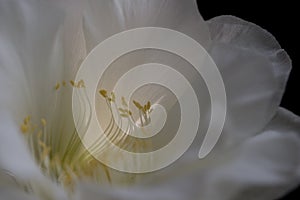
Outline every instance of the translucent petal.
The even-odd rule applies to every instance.
[[[224,130],[224,138],[226,137],[227,144],[232,144],[257,133],[269,122],[274,115],[280,103],[286,84],[291,67],[291,62],[287,54],[280,46],[274,37],[265,30],[256,25],[231,16],[219,16],[208,21],[210,31],[213,42],[213,46],[210,53],[217,65],[223,77],[227,94],[228,104],[228,109]]]
[[[37,115],[49,110],[46,105],[53,105],[53,98],[51,95],[53,88],[57,81],[62,80],[64,72],[63,39],[62,25],[64,21],[65,15],[64,7],[57,2],[55,3],[25,0],[27,1],[11,0],[13,1],[1,1],[0,10],[0,39],[1,43],[0,52],[0,85],[1,91],[5,91],[5,95],[1,95],[0,101],[2,106],[8,107],[14,112],[18,112],[22,115],[25,107],[28,115],[34,113]]]

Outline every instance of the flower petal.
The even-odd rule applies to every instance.
[[[14,0],[12,1],[1,1],[0,10],[1,15],[0,26],[1,27],[0,36],[1,45],[0,50],[0,69],[1,91],[5,91],[5,95],[1,95],[1,104],[5,104],[10,107],[14,112],[25,107],[32,112],[41,112],[47,108],[45,105],[51,105],[53,98],[49,95],[58,80],[61,80],[64,70],[62,39],[62,25],[64,21],[65,13],[62,6],[57,3],[53,3],[30,0],[24,1]],[[2,101],[5,98],[5,102]]]
[[[61,122],[61,119],[69,117],[69,121],[73,122],[71,107],[71,86],[66,89],[63,96],[55,90],[55,85],[59,82],[71,80],[74,76],[80,61],[85,55],[85,47],[81,23],[79,23],[82,16],[77,10],[82,9],[77,1],[72,1],[72,5],[68,5],[68,0],[58,1],[13,0],[11,1],[0,1],[0,8],[0,91],[2,91],[0,98],[0,103],[1,115],[9,115],[12,122],[2,125],[5,126],[13,125],[12,129],[18,132],[19,125],[26,116],[30,115],[35,122],[35,125],[39,123],[40,119],[45,118],[50,126],[54,126],[53,130],[58,126],[55,120]],[[70,126],[71,131],[68,132],[73,133],[74,127]]]
[[[9,188],[0,188],[0,199],[7,200],[39,200],[35,196],[29,195],[23,191],[19,190],[14,188],[15,189]]]
[[[106,200],[155,200],[153,199],[162,200],[160,199],[167,200],[181,200],[186,199],[183,196],[177,193],[170,193],[170,191],[166,190],[164,190],[164,188],[157,189],[159,188],[154,189],[150,187],[148,188],[132,188],[128,189],[122,188],[110,188],[106,187],[102,188],[97,185],[89,183],[85,183],[79,185],[76,191],[77,191],[77,199],[79,200],[83,200],[87,199],[92,200],[99,200],[99,196],[100,197]]]
[[[56,104],[56,99],[57,95],[54,88],[57,82],[68,81],[72,79],[82,60],[86,55],[85,50],[85,43],[82,32],[82,15],[78,10],[82,9],[81,3],[76,0],[69,4],[69,0],[57,1],[17,0],[10,1],[0,1],[0,40],[1,44],[0,51],[0,87],[1,91],[5,91],[5,95],[1,95],[0,103],[14,112],[24,113],[19,111],[26,109],[25,113],[34,115],[38,119],[51,112]]]
[[[19,126],[25,116],[32,115],[38,120],[44,116],[46,112],[52,109],[53,98],[49,95],[52,91],[57,80],[62,80],[64,70],[64,66],[62,42],[62,27],[66,13],[64,1],[53,1],[53,2],[29,0],[0,1],[0,91],[2,92],[0,98],[0,177],[4,176],[5,180],[1,179],[1,185],[10,185],[16,183],[18,186],[29,185],[32,190],[37,193],[44,193],[40,195],[57,196],[53,191],[59,191],[56,185],[45,178],[29,152],[21,133]]]
[[[300,159],[300,134],[299,136],[300,118],[284,109],[280,109],[277,114],[264,130],[262,134],[256,136],[248,140],[237,149],[232,151],[232,158],[227,164],[217,167],[209,172],[203,183],[207,184],[204,192],[206,199],[245,199],[249,200],[253,199],[260,200],[277,199],[290,190],[298,185],[300,180],[300,167],[299,163]]]
[[[99,190],[96,186],[84,185],[79,188],[82,198],[96,199],[100,196],[104,196],[108,199],[132,200],[137,199],[194,199],[213,200],[217,199],[230,200],[240,199],[251,200],[271,200],[281,196],[293,188],[299,183],[300,177],[300,137],[299,132],[300,122],[300,118],[296,116],[284,109],[280,109],[275,117],[268,125],[262,133],[250,139],[239,145],[239,147],[228,150],[218,157],[218,165],[206,167],[201,164],[202,161],[197,159],[195,151],[195,157],[186,158],[184,165],[174,164],[175,166],[150,175],[156,181],[149,184],[141,185],[135,188],[119,189],[110,190],[110,189]]]
[[[62,72],[62,68],[63,63],[61,57],[59,37],[59,27],[63,20],[64,14],[58,5],[45,2],[31,0],[25,1],[14,0],[10,1],[0,1],[0,65],[0,90],[2,93],[0,97],[0,108],[1,112],[0,117],[0,168],[7,171],[19,179],[26,180],[30,178],[38,179],[42,176],[40,170],[36,165],[27,148],[19,130],[19,125],[26,115],[34,115],[38,118],[39,114],[50,108],[44,104],[49,105],[52,99],[47,94],[47,87],[53,83],[52,88],[54,84],[53,80]]]
[[[34,178],[37,178],[41,176],[40,171],[35,162],[30,154],[26,145],[19,132],[17,124],[13,124],[13,121],[8,113],[1,113],[0,118],[0,139],[1,143],[0,148],[0,170],[8,171],[12,176],[16,176],[18,180],[22,180],[22,181]]]
[[[208,21],[210,31],[213,42],[213,46],[211,51],[211,55],[219,68],[223,78],[227,94],[228,104],[228,109],[224,130],[224,134],[228,136],[226,143],[231,144],[259,132],[273,117],[280,103],[291,67],[291,62],[287,54],[280,46],[274,37],[265,30],[256,25],[231,16],[219,16]]]
[[[84,16],[84,25],[85,35],[87,39],[87,46],[89,51],[101,42],[114,34],[127,30],[140,27],[161,27],[176,30],[186,34],[198,41],[204,46],[207,46],[209,41],[209,34],[208,29],[204,21],[200,15],[195,0],[188,0],[184,1],[180,0],[164,0],[160,1],[144,0],[115,0],[111,1],[101,0],[88,0]]]

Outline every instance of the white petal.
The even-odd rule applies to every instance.
[[[268,125],[262,133],[242,143],[237,147],[221,152],[217,155],[213,154],[208,156],[211,162],[208,166],[205,160],[196,160],[196,157],[186,157],[184,165],[174,166],[173,177],[170,182],[167,178],[172,172],[165,176],[160,175],[161,180],[165,180],[166,187],[184,193],[188,199],[195,199],[195,196],[205,200],[222,199],[227,200],[242,199],[260,199],[265,200],[277,198],[293,188],[299,183],[300,179],[299,173],[300,167],[299,163],[300,159],[300,136],[299,134],[300,118],[281,108],[275,117]]]
[[[217,199],[228,200],[237,200],[241,199],[250,200],[271,200],[280,197],[293,188],[300,182],[300,137],[299,132],[300,122],[300,118],[281,108],[275,117],[269,125],[265,129],[263,133],[245,141],[237,148],[224,152],[218,159],[218,165],[206,167],[201,164],[202,161],[198,160],[196,156],[185,159],[185,164],[180,166],[172,167],[163,171],[168,173],[158,172],[155,174],[150,174],[154,180],[159,180],[152,183],[143,185],[133,188],[123,189],[97,188],[97,186],[83,185],[79,188],[81,199],[97,199],[100,197],[107,199],[133,200],[138,199],[176,199],[180,200],[187,199],[194,199],[213,200]]]
[[[55,192],[51,194],[54,191],[60,191],[56,186],[44,177],[30,154],[19,129],[19,125],[25,116],[30,115],[34,116],[38,121],[40,117],[45,117],[45,113],[51,109],[53,99],[50,94],[53,90],[56,81],[61,81],[64,74],[63,36],[62,30],[66,14],[64,1],[57,1],[53,2],[29,0],[14,0],[10,1],[0,1],[0,89],[2,93],[0,97],[0,166],[1,174],[7,173],[17,182],[23,184],[30,184],[33,190],[44,194],[48,193],[48,196],[56,196]],[[11,184],[12,180],[6,176],[6,180],[1,181],[1,185]]]
[[[300,134],[299,136],[300,119],[288,111],[281,108],[275,117],[265,129],[263,133],[248,140],[237,149],[232,151],[232,158],[227,164],[219,166],[209,172],[203,183],[208,184],[204,192],[206,199],[237,199],[262,200],[275,199],[280,197],[290,190],[298,185],[300,180],[299,172],[300,168],[299,162],[300,158]]]
[[[226,137],[228,143],[237,142],[244,138],[257,133],[269,122],[274,115],[280,103],[291,67],[291,62],[286,52],[280,46],[273,36],[265,30],[256,25],[231,16],[220,16],[207,21],[209,26],[213,43],[211,55],[219,68],[224,80],[228,101],[227,118],[224,130],[224,134],[230,137]]]
[[[1,113],[0,118],[0,144],[1,142],[0,149],[0,170],[3,170],[15,176],[19,180],[26,180],[34,178],[38,178],[41,176],[39,168],[35,164],[35,162],[30,154],[22,137],[19,132],[18,125],[14,124],[9,113]]]
[[[150,187],[148,188],[132,188],[128,189],[122,188],[110,188],[106,187],[102,188],[98,185],[88,184],[84,183],[86,184],[81,184],[77,189],[77,196],[76,200],[83,200],[87,199],[92,200],[181,200],[186,199],[181,195],[177,193],[170,193],[170,191],[163,188],[160,189],[156,188],[154,189]]]
[[[65,40],[64,31],[68,32],[70,38],[77,33],[71,27],[67,27],[73,31],[66,31],[67,25],[65,20],[68,14],[65,1],[11,0],[13,1],[0,1],[0,40],[1,44],[0,49],[0,87],[1,91],[5,91],[5,95],[1,95],[0,102],[2,106],[8,107],[14,112],[33,114],[37,115],[41,113],[43,115],[52,108],[55,96],[53,90],[56,83],[63,80],[67,71],[65,65],[71,62],[65,63],[65,58],[70,58],[70,53],[65,55],[64,50],[66,46],[65,42],[71,43],[76,46],[76,41],[71,41]],[[74,10],[72,6],[68,11]]]
[[[79,27],[82,29],[81,23],[78,23],[78,17],[83,17],[76,11],[81,8],[76,2],[68,6],[66,1],[47,1],[25,0],[14,0],[10,1],[0,1],[0,90],[2,94],[0,97],[0,105],[1,115],[6,118],[9,122],[1,122],[1,137],[9,138],[9,143],[2,145],[3,149],[7,147],[13,147],[14,140],[17,140],[16,145],[20,146],[20,140],[15,139],[13,135],[19,132],[19,125],[26,116],[30,115],[37,124],[41,118],[47,119],[48,123],[52,119],[65,117],[64,114],[72,115],[71,111],[65,112],[71,105],[71,95],[64,95],[69,97],[67,104],[69,106],[61,105],[67,109],[63,110],[59,108],[57,101],[58,95],[54,89],[57,82],[68,81],[78,67],[78,63],[85,54],[85,50],[83,36],[80,31]],[[56,111],[61,111],[54,117],[51,115]],[[13,162],[18,163],[18,159],[13,157]],[[73,122],[72,116],[68,119]],[[6,153],[11,150],[2,150]],[[23,166],[21,164],[13,166]],[[77,20],[77,24],[73,21]]]
[[[195,0],[163,0],[159,1],[147,0],[115,0],[111,1],[101,0],[89,0],[87,3],[87,8],[84,14],[84,23],[85,33],[87,40],[87,46],[89,51],[98,44],[112,35],[126,30],[141,27],[161,27],[176,30],[186,34],[193,38],[205,46],[207,46],[209,41],[209,36],[208,29],[198,11],[197,5]]]
[[[0,199],[5,200],[39,200],[35,196],[29,195],[22,191],[15,188],[1,188],[0,186]]]
[[[0,165],[1,169],[7,170],[19,178],[24,179],[41,175],[39,170],[29,153],[22,138],[19,128],[19,124],[25,116],[45,111],[42,109],[48,109],[44,103],[47,103],[47,90],[44,86],[48,86],[46,77],[51,77],[55,76],[63,70],[58,70],[61,64],[60,56],[58,51],[59,47],[57,35],[59,31],[59,21],[64,15],[56,6],[45,2],[25,1],[11,0],[13,1],[0,1],[0,64],[0,89],[2,93],[0,97],[0,108],[1,112],[0,117]]]

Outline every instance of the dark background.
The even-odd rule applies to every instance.
[[[287,1],[272,1],[272,3],[267,3],[262,0],[258,2],[250,1],[242,1],[237,2],[231,1],[224,1],[220,3],[222,1],[202,1],[198,0],[198,5],[200,12],[205,20],[206,20],[219,15],[233,15],[256,24],[267,30],[274,35],[283,48],[287,51],[291,58],[293,63],[293,67],[282,102],[281,106],[286,108],[300,116],[300,95],[298,95],[300,83],[300,58],[295,55],[299,52],[296,46],[297,39],[296,36],[300,37],[298,29],[299,24],[298,20],[300,11],[297,5]],[[300,187],[299,187],[280,200],[289,200],[300,199]]]

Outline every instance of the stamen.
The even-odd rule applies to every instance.
[[[107,98],[107,91],[105,90],[100,90],[99,93],[105,98]]]
[[[55,86],[55,90],[58,90],[60,87],[60,83],[57,83]]]
[[[140,110],[144,109],[143,108],[143,106],[139,103],[137,101],[133,100],[134,105]]]
[[[151,104],[149,100],[145,105],[143,105],[135,100],[133,100],[133,104],[138,108],[139,112],[139,117],[140,123],[142,127],[148,125],[151,121],[150,117],[150,113],[152,112],[151,108]],[[121,117],[131,119],[134,121],[132,117],[132,112],[128,109],[128,105],[125,99],[125,97],[121,97],[121,102],[124,107],[125,108],[118,108],[120,118]],[[109,102],[115,103],[116,96],[115,96],[114,92],[111,92],[111,96],[109,96],[107,90],[103,89],[102,88],[99,92],[102,97],[103,97]],[[111,105],[108,104],[108,105],[111,111]]]
[[[41,122],[44,128],[45,126],[46,128],[47,123],[45,119],[43,118],[42,117]]]
[[[20,125],[20,129],[23,134],[25,134],[29,132],[31,127],[31,122],[30,124],[31,116],[28,116],[24,118],[23,123]]]
[[[85,88],[85,84],[83,80],[78,81],[77,83],[72,80],[71,79],[70,83],[72,87],[77,88]]]
[[[70,80],[70,83],[72,87],[75,87],[75,82],[72,80]]]
[[[139,109],[140,122],[142,127],[148,125],[150,122],[151,121],[149,113],[150,114],[151,112],[151,104],[149,100],[143,107],[139,102],[138,102],[134,100],[133,101],[134,105]]]
[[[30,120],[31,120],[31,116],[26,116],[28,117],[25,117],[23,121],[24,121],[24,124],[29,124]]]
[[[33,124],[30,115],[24,118],[23,122],[20,126],[21,133],[26,134],[28,145],[37,162],[45,174],[47,175],[55,181],[67,187],[71,187],[73,181],[82,176],[92,179],[96,179],[95,169],[95,165],[91,166],[89,161],[94,159],[82,145],[74,124],[68,123],[68,126],[74,126],[72,127],[65,127],[65,123],[61,126],[57,125],[57,118],[53,117],[49,122],[46,118],[41,118],[38,125]],[[81,80],[76,83],[70,80],[70,84],[75,88],[85,88],[84,80]],[[81,101],[86,103],[86,91],[82,90],[78,93]],[[83,119],[90,119],[90,117],[85,115],[89,113],[84,111]],[[58,89],[61,86],[59,82],[54,87]],[[73,129],[74,131],[70,133],[64,131],[66,130],[70,130]],[[64,80],[61,85],[67,85]],[[63,93],[58,93],[55,95],[60,95]],[[85,130],[83,126],[80,130]],[[87,125],[84,123],[81,126]],[[65,178],[60,179],[61,177]]]
[[[114,92],[111,92],[111,101],[114,102],[115,102],[115,96]]]
[[[20,128],[22,133],[24,134],[28,133],[29,127],[29,126],[25,124],[21,124]]]
[[[93,157],[90,152],[102,153],[103,141],[96,141],[88,152],[82,144],[78,133],[74,123],[63,123],[68,120],[63,118],[62,122],[54,115],[49,118],[41,118],[39,123],[34,124],[30,116],[25,117],[20,127],[21,133],[26,134],[26,138],[28,145],[38,164],[46,175],[53,180],[71,190],[74,186],[77,180],[81,178],[89,179],[98,182],[103,181],[111,183],[113,176],[110,175],[111,171],[105,166]],[[105,90],[99,90],[100,95],[105,98],[107,104],[112,112],[112,108],[117,109],[120,117],[126,117],[130,123],[124,130],[117,126],[113,117],[110,121],[105,130],[105,134],[118,145],[129,146],[127,139],[128,134],[123,134],[132,131],[133,127],[133,119],[132,112],[129,108],[124,97],[122,97],[122,108],[118,108],[116,101],[116,95],[112,92],[108,92]],[[70,81],[71,86],[78,90],[78,94],[80,102],[87,103],[90,108],[91,106],[86,94],[84,80],[76,82]],[[89,124],[90,116],[91,111],[84,110],[79,120],[80,130],[87,130],[86,126]],[[149,116],[142,116],[146,113],[148,113],[151,106],[150,101],[144,106],[140,105],[140,110],[143,114],[140,116],[147,124]],[[55,84],[55,89],[67,89],[60,86],[66,86],[66,82],[62,81]],[[130,147],[139,148],[144,145],[140,142],[140,146],[132,142]],[[62,99],[58,99],[64,90],[55,94],[58,102]],[[59,111],[59,106],[55,107],[54,112]],[[57,114],[61,117],[61,112]],[[67,125],[72,127],[65,127]]]
[[[85,88],[85,84],[83,80],[80,80],[77,85],[78,88]]]
[[[51,147],[48,147],[43,141],[39,140],[38,144],[39,142],[39,144],[42,149],[42,154],[41,161],[43,162],[46,158],[47,157],[49,156],[51,149]]]

